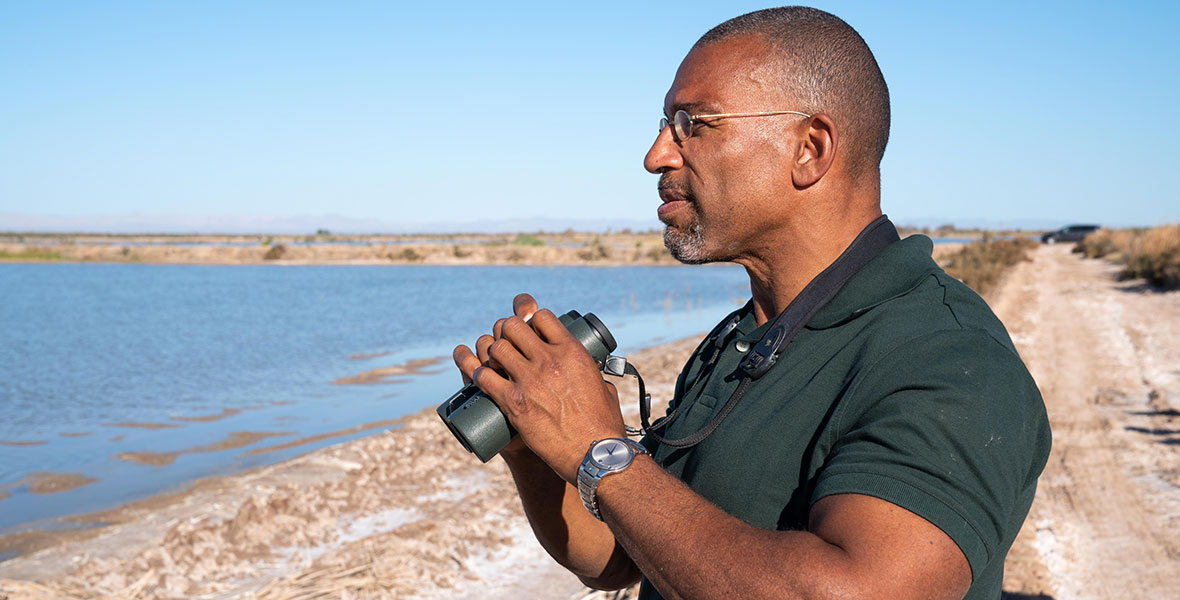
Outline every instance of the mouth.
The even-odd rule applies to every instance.
[[[673,214],[688,207],[691,202],[685,194],[675,190],[666,188],[659,189],[659,195],[663,203],[657,209],[658,215],[661,221],[667,222],[667,219]]]

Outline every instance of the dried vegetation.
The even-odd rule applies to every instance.
[[[1087,236],[1073,250],[1089,258],[1102,258],[1125,266],[1120,275],[1125,279],[1143,278],[1155,286],[1165,289],[1180,289],[1180,223],[1149,228],[1111,230],[1103,229]]]
[[[1037,247],[1037,243],[1027,238],[992,240],[985,237],[982,241],[974,242],[965,245],[939,261],[946,271],[982,295],[988,294],[1000,280],[1006,269],[1021,262],[1031,260],[1028,256],[1028,252]]]

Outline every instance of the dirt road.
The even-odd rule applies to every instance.
[[[1064,246],[1038,248],[1033,261],[1016,266],[993,298],[993,308],[1005,323],[1044,395],[1053,429],[1053,449],[1028,520],[1009,560],[1005,590],[1031,595],[1046,594],[1058,600],[1180,598],[1180,299],[1180,292],[1159,293],[1138,282],[1118,282],[1117,268],[1096,260],[1084,260]]]

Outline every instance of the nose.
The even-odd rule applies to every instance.
[[[672,131],[673,127],[669,125],[663,128],[659,133],[653,144],[647,153],[644,160],[644,166],[647,171],[654,174],[662,173],[666,171],[678,169],[683,166],[683,159],[680,153],[680,148],[674,139]]]

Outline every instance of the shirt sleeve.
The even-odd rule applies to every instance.
[[[895,348],[858,377],[839,408],[827,461],[819,476],[811,502],[832,494],[855,493],[878,497],[920,515],[946,533],[964,553],[975,577],[1012,542],[1031,502],[1036,480],[1048,457],[1049,431],[1043,403],[1034,382],[1016,353],[980,330],[957,330],[928,334]]]

